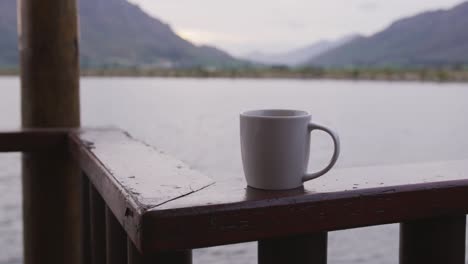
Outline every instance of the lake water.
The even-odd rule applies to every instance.
[[[342,142],[342,155],[337,166],[344,167],[379,165],[395,165],[407,163],[461,159],[468,158],[468,88],[466,84],[450,84],[393,82],[282,80],[178,79],[140,78],[87,78],[82,80],[82,120],[84,126],[117,126],[183,160],[199,170],[214,178],[230,177],[242,173],[238,135],[238,113],[244,110],[260,108],[293,108],[306,110],[312,113],[314,121],[335,129],[340,134]],[[378,264],[398,263],[398,225],[388,225],[329,233],[329,264],[349,263]],[[0,154],[0,264],[21,263],[21,195],[19,154]],[[194,251],[194,263],[256,263],[255,243],[249,243]],[[19,127],[19,82],[17,78],[0,78],[0,129],[10,129]],[[311,168],[319,168],[328,161],[332,146],[327,136],[318,133],[313,135],[312,142]]]

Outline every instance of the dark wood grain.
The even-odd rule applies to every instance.
[[[129,239],[127,243],[127,253],[128,259],[127,263],[130,264],[145,264],[144,259],[142,255],[136,247],[132,240]]]
[[[327,263],[327,233],[325,232],[314,234],[308,234],[290,237],[283,237],[258,241],[258,263],[261,264],[325,264]]]
[[[136,247],[141,249],[141,216],[150,209],[157,206],[201,190],[213,183],[211,179],[192,169],[182,162],[148,145],[134,139],[126,133],[119,130],[107,129],[101,129],[77,132],[70,136],[70,149],[73,155],[103,198],[110,209],[124,228]]]
[[[124,230],[109,208],[106,208],[106,258],[107,264],[127,264],[127,236]]]
[[[465,245],[466,241],[465,237],[466,229],[466,215],[457,215],[459,216],[431,218],[402,223],[400,229],[400,264],[411,264],[415,263],[434,264],[444,263],[445,264],[461,264],[465,263]]]
[[[90,232],[91,260],[90,264],[106,264],[106,226],[105,213],[106,207],[104,202],[102,198],[95,188],[90,184],[89,196],[90,204]]]
[[[79,163],[81,168],[86,174],[95,187],[105,200],[106,204],[116,217],[119,222],[124,228],[129,238],[135,243],[139,243],[140,239],[140,228],[141,208],[135,201],[130,193],[122,187],[120,183],[115,179],[109,171],[91,151],[94,146],[88,142],[83,142],[78,138],[76,134],[70,134],[69,148],[74,159]]]
[[[192,250],[176,251],[162,252],[142,254],[135,246],[131,240],[128,240],[128,248],[127,252],[128,256],[128,264],[192,264]]]
[[[76,257],[79,261],[81,256],[80,219],[80,198],[80,185],[79,172],[75,175],[78,169],[66,150],[47,152],[28,152],[23,154],[22,160],[23,228],[25,264],[44,263],[58,264],[63,263],[75,263],[75,260],[68,262],[70,256]]]
[[[28,129],[26,130],[10,131],[0,132],[0,152],[29,152],[52,151],[56,151],[65,148],[67,141],[67,130],[47,129]]]
[[[242,174],[234,178],[220,177],[216,183],[184,194],[178,193],[171,198],[157,192],[168,188],[160,188],[160,180],[148,180],[162,173],[172,173],[167,164],[173,164],[171,160],[167,163],[153,153],[154,149],[145,145],[134,148],[130,145],[141,143],[122,132],[102,130],[98,132],[88,132],[71,136],[71,150],[101,194],[140,252],[146,255],[164,251],[172,251],[259,240],[266,241],[277,238],[367,226],[411,221],[420,219],[468,214],[468,162],[464,160],[402,165],[350,168],[335,170],[323,177],[306,184],[304,188],[287,191],[262,191],[246,187]],[[184,177],[198,174],[188,170],[181,174],[174,174],[174,177]],[[137,173],[130,173],[123,166],[138,167]],[[137,183],[145,183],[142,188]]]
[[[367,226],[401,222],[432,217],[464,214],[468,213],[468,204],[464,201],[468,200],[468,161],[461,160],[443,162],[419,164],[354,168],[337,170],[321,178],[306,185],[304,189],[282,192],[268,192],[246,188],[239,179],[229,179],[190,195],[170,202],[150,210],[143,216],[144,242],[147,251],[202,247],[267,239],[289,235],[337,230]]]
[[[145,258],[146,263],[151,264],[149,263],[171,264],[192,264],[192,251],[190,250],[184,250],[180,251],[174,251],[160,252],[152,254],[148,254],[149,256]]]
[[[81,215],[80,213],[81,223],[81,264],[91,264],[91,231],[90,204],[89,181],[87,176],[82,172],[81,181],[81,200],[82,198],[81,207]]]
[[[77,0],[49,0],[45,1],[27,0],[18,0],[18,13],[19,17],[18,32],[21,73],[21,122],[23,128],[76,128],[80,126],[79,56]],[[80,197],[80,172],[66,152],[51,155],[37,152],[30,152],[24,155],[22,168],[24,233],[24,264],[44,263],[53,264],[74,264],[81,263]]]
[[[21,92],[22,124],[24,128],[80,127],[79,58],[78,27],[77,5],[75,0],[50,0],[46,1],[24,0],[19,0],[18,8],[19,12],[19,46],[21,69]]]

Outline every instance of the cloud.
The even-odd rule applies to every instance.
[[[361,3],[358,5],[358,9],[365,11],[372,11],[376,10],[379,6],[380,5],[376,2],[363,2],[365,3]]]
[[[302,21],[298,20],[289,20],[284,24],[287,28],[291,29],[295,29],[295,30],[299,29],[303,29],[307,27],[308,25]]]
[[[284,50],[307,45],[322,39],[330,39],[353,33],[371,34],[386,27],[398,18],[410,16],[423,11],[450,7],[465,0],[238,0],[234,1],[224,0],[129,0],[140,5],[148,12],[171,24],[180,35],[199,44],[211,44],[236,54],[248,52],[252,50],[261,50],[267,52],[280,52]]]
[[[181,37],[197,44],[210,44],[214,43],[235,44],[243,43],[247,40],[232,34],[228,34],[219,32],[209,31],[199,30],[201,29],[180,28],[182,29],[176,29],[175,32]]]

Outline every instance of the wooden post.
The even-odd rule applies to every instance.
[[[327,264],[327,240],[328,236],[326,232],[309,235],[304,235],[291,237],[263,240],[258,242],[258,263],[261,264]]]
[[[440,218],[427,219],[403,223],[400,225],[400,264],[411,264],[415,263],[434,264],[440,263],[449,264],[461,264],[465,263],[465,243],[466,215],[460,215],[458,216],[451,216]]]
[[[153,254],[143,256],[134,245],[132,241],[128,238],[127,246],[128,264],[192,264],[192,252],[191,250],[164,252]]]
[[[83,172],[81,178],[82,179],[81,184],[81,209],[82,207],[81,214],[81,264],[91,264],[91,227],[90,204],[90,192],[89,194],[90,188],[90,183],[87,176]]]
[[[89,188],[90,212],[90,232],[91,260],[90,264],[106,264],[106,227],[105,212],[106,208],[105,203],[101,196],[93,186],[90,182]]]
[[[107,264],[127,264],[127,236],[123,228],[118,221],[110,209],[106,206],[106,260]]]
[[[79,98],[79,71],[77,21],[77,9],[75,0],[19,0],[19,47],[21,59],[22,124],[24,128],[45,127],[80,127]],[[27,153],[23,155],[23,206],[24,228],[24,264],[44,263],[53,264],[64,263],[75,264],[80,263],[80,197],[79,172],[65,150],[61,153]]]
[[[145,264],[144,259],[143,257],[133,243],[133,241],[129,239],[127,241],[127,250],[128,264]]]

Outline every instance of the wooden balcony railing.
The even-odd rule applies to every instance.
[[[41,130],[0,133],[0,151],[42,152],[46,155],[51,152],[65,150],[79,165],[83,173],[82,204],[83,263],[191,263],[191,249],[258,240],[258,263],[327,263],[327,231],[394,223],[402,223],[400,233],[400,264],[425,263],[465,263],[465,216],[468,212],[468,161],[464,160],[404,165],[338,169],[321,178],[306,184],[304,188],[290,191],[270,192],[246,188],[242,175],[237,178],[214,180],[192,169],[182,162],[167,155],[119,130],[107,129],[73,131],[57,130]]]

